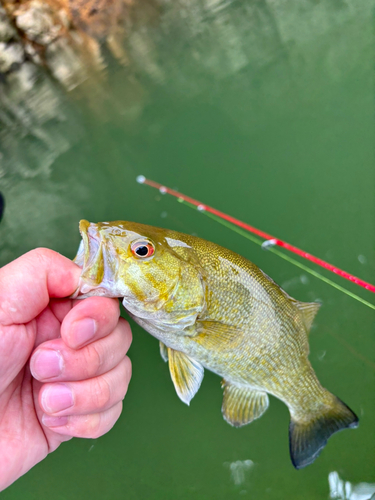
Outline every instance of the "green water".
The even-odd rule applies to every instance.
[[[195,0],[188,3],[181,1],[140,4],[135,22],[130,26],[127,47],[130,63],[125,69],[112,61],[98,95],[77,91],[66,96],[65,118],[59,125],[59,134],[67,139],[67,147],[41,170],[8,169],[0,180],[7,204],[0,230],[1,265],[36,246],[47,246],[73,258],[79,241],[78,222],[82,217],[92,221],[127,219],[195,234],[227,247],[251,259],[296,299],[323,302],[310,337],[310,358],[322,384],[346,402],[360,417],[360,428],[335,435],[315,463],[302,471],[293,470],[288,454],[288,410],[274,397],[264,417],[245,428],[233,429],[222,419],[220,378],[207,371],[201,388],[189,408],[177,398],[156,340],[132,323],[134,339],[130,352],[134,373],[119,421],[109,434],[95,441],[72,440],[61,447],[1,495],[2,500],[84,498],[142,500],[176,499],[222,500],[244,498],[255,500],[316,500],[329,498],[328,474],[334,471],[351,484],[375,482],[374,458],[375,446],[375,344],[373,311],[202,215],[146,186],[134,182],[139,173],[174,188],[294,244],[370,282],[375,282],[372,42],[371,4],[354,0],[284,2]],[[323,272],[365,299],[375,303],[375,295]]]

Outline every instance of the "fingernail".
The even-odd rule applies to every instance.
[[[70,389],[66,385],[62,384],[53,384],[44,390],[41,401],[43,408],[46,413],[55,413],[59,411],[65,410],[73,405],[73,395]]]
[[[56,427],[66,425],[68,422],[68,417],[66,416],[59,417],[55,417],[44,414],[43,413],[42,420],[43,425],[50,427]]]
[[[71,344],[72,347],[79,347],[85,344],[91,340],[94,336],[97,330],[97,325],[96,321],[90,318],[86,318],[75,322],[72,326],[73,332],[71,337],[73,341]]]
[[[39,380],[55,377],[61,374],[63,367],[63,359],[59,352],[49,349],[39,349],[31,359],[30,367],[33,377]]]

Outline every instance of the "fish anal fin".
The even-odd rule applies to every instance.
[[[196,336],[191,339],[208,349],[212,349],[216,351],[232,349],[236,348],[243,341],[243,332],[236,327],[215,321],[202,321],[198,320],[196,323]]]
[[[182,401],[188,405],[200,387],[204,374],[204,369],[201,364],[183,353],[170,348],[168,348],[168,358],[171,377],[175,387],[177,394]]]
[[[303,302],[295,300],[296,307],[301,311],[303,320],[307,332],[309,332],[311,328],[314,319],[321,305],[320,303],[316,302]]]
[[[332,395],[332,401],[330,405],[326,407],[325,411],[316,416],[315,414],[310,420],[295,420],[292,415],[289,430],[290,454],[293,465],[297,470],[311,464],[318,456],[327,443],[330,436],[337,432],[346,428],[354,428],[358,426],[358,417],[339,399]]]
[[[166,345],[160,341],[159,340],[160,354],[164,362],[168,362],[168,349]]]
[[[238,427],[245,425],[260,417],[265,412],[269,404],[268,394],[265,392],[242,387],[223,381],[224,391],[224,395],[222,409],[223,416],[226,421],[233,426]]]

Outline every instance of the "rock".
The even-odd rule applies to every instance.
[[[101,40],[105,40],[110,35],[117,31],[117,27],[122,24],[129,13],[129,8],[132,4],[132,0],[69,0],[69,8],[72,16],[72,20],[75,26],[94,38]]]
[[[8,95],[13,102],[17,102],[21,95],[23,96],[30,92],[35,84],[37,79],[37,70],[35,66],[30,62],[26,62],[21,65],[17,71],[11,72],[8,76],[7,81],[10,91]],[[22,96],[21,101],[23,100]],[[30,104],[27,106],[30,107]]]
[[[14,37],[16,36],[16,31],[9,21],[8,15],[7,14],[5,10],[1,6],[0,8],[0,42],[6,42],[10,40]]]
[[[30,40],[42,45],[47,45],[57,38],[63,25],[57,21],[51,8],[48,4],[33,0],[22,9],[20,9],[18,14],[15,19],[16,25],[26,36]]]
[[[24,61],[24,51],[21,45],[17,42],[13,43],[8,43],[0,42],[0,73],[6,73],[19,65]]]
[[[60,38],[47,46],[45,54],[45,61],[54,77],[69,90],[71,90],[84,81],[87,77],[84,63],[66,38]]]
[[[40,51],[37,50],[35,46],[36,45],[31,42],[26,42],[24,45],[24,49],[26,54],[28,57],[28,59],[35,63],[37,65],[42,65],[43,61],[41,56]]]

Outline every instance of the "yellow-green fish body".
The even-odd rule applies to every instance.
[[[172,379],[179,396],[187,405],[200,387],[205,367],[223,377],[224,396],[222,410],[225,419],[234,426],[244,425],[261,416],[268,406],[268,392],[287,404],[291,414],[290,435],[290,448],[292,461],[296,468],[300,468],[312,463],[333,433],[347,427],[355,427],[359,420],[348,407],[320,385],[309,361],[308,332],[320,304],[300,302],[292,298],[255,265],[234,252],[199,238],[169,230],[123,221],[93,224],[81,220],[80,229],[83,241],[75,261],[83,268],[77,297],[99,295],[123,298],[123,305],[136,322],[160,341],[161,355],[169,364]]]

